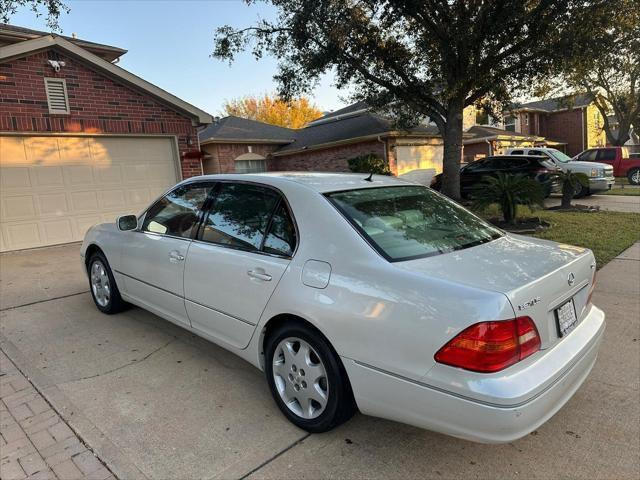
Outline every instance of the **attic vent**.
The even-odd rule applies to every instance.
[[[67,93],[66,84],[64,79],[52,78],[44,78],[45,86],[48,103],[49,111],[50,114],[70,114]]]

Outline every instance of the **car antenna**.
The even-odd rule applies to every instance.
[[[372,182],[372,180],[373,172],[371,172],[368,177],[364,179],[365,181]]]

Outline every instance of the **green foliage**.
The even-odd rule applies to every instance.
[[[536,205],[543,206],[544,198],[544,190],[541,184],[535,180],[522,174],[509,175],[499,172],[495,177],[489,176],[483,177],[481,181],[473,190],[471,196],[474,203],[474,208],[481,210],[486,208],[492,204],[498,204],[506,224],[514,224],[517,217],[517,213],[518,205],[525,205],[531,207]]]
[[[384,175],[391,175],[392,173],[387,162],[373,154],[369,154],[365,155],[362,155],[348,160],[349,169],[353,172],[360,173],[370,173]]]
[[[337,87],[350,87],[353,97],[394,116],[402,126],[411,126],[427,117],[436,124],[444,139],[442,192],[454,198],[459,198],[459,169],[461,158],[463,108],[475,104],[496,111],[507,105],[514,90],[539,74],[548,75],[557,70],[567,50],[578,51],[611,26],[607,16],[599,12],[614,9],[620,0],[539,0],[535,1],[403,0],[264,0],[277,8],[276,17],[242,28],[227,25],[216,29],[214,58],[232,61],[239,52],[250,49],[257,59],[267,54],[278,58],[278,72],[275,77],[279,85],[279,94],[288,99],[309,92],[324,74],[333,73]],[[598,13],[601,23],[589,24],[588,36],[579,34],[585,29],[583,21]]]
[[[60,29],[58,22],[59,17],[62,12],[69,13],[70,9],[62,0],[0,0],[0,20],[4,23],[9,23],[10,18],[17,12],[19,8],[25,7],[30,9],[37,17],[45,15],[47,20],[47,26],[53,31],[59,31]],[[43,9],[44,13],[40,11]]]

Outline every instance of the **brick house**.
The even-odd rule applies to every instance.
[[[89,226],[102,221],[111,221],[119,214],[139,211],[161,192],[182,178],[202,174],[202,165],[197,136],[199,128],[212,122],[210,115],[114,64],[126,51],[116,47],[0,24],[0,168],[1,174],[0,251],[28,248],[80,240]]]
[[[231,116],[223,118],[201,131],[199,136],[201,148],[205,155],[203,164],[205,173],[216,173],[295,170],[310,171],[349,171],[347,160],[365,154],[373,154],[386,160],[395,175],[422,168],[433,168],[438,172],[442,172],[442,140],[436,128],[431,126],[419,126],[409,131],[397,130],[391,120],[373,111],[363,103],[359,102],[326,115],[300,129],[289,129]]]
[[[606,145],[606,136],[603,130],[604,119],[589,95],[583,94],[575,95],[525,103],[514,107],[505,118],[504,125],[505,129],[522,134],[543,137],[561,144],[566,144],[566,153],[571,157],[589,148]]]

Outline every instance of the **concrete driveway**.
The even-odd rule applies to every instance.
[[[599,206],[601,210],[637,213],[640,213],[640,196],[604,195],[593,195],[573,200],[574,204],[593,206]],[[561,195],[554,194],[549,198],[545,200],[545,207],[559,206],[561,202]],[[628,186],[626,188],[633,188]]]
[[[231,354],[137,307],[116,316],[101,315],[93,306],[85,284],[78,260],[78,245],[0,255],[1,297],[0,346],[81,437],[120,478],[186,479],[213,478],[547,478],[639,478],[640,469],[640,243],[600,270],[594,301],[608,314],[608,328],[600,356],[593,372],[573,399],[542,428],[520,441],[505,445],[479,445],[391,422],[358,415],[348,423],[327,434],[309,435],[286,422],[273,403],[261,372]]]

